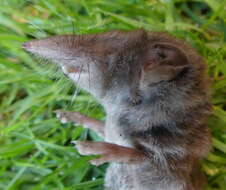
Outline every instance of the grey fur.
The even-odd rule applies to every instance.
[[[184,42],[164,33],[147,32],[142,30],[127,32],[114,31],[96,35],[74,36],[60,36],[32,42],[26,48],[31,52],[52,60],[62,66],[63,70],[68,77],[77,82],[77,73],[68,72],[68,67],[89,66],[89,72],[82,72],[78,84],[98,99],[105,109],[106,113],[105,136],[105,141],[119,145],[133,148],[142,152],[146,155],[147,159],[138,163],[111,163],[106,173],[105,184],[106,190],[203,190],[203,176],[198,169],[200,160],[207,154],[210,148],[210,136],[206,124],[206,120],[211,108],[209,101],[208,80],[204,73],[205,69],[203,60],[191,47]]]

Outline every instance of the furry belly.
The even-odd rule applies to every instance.
[[[123,133],[120,128],[111,123],[107,122],[109,123],[106,123],[105,134],[105,142],[111,143],[127,147],[129,147],[133,148],[133,146],[130,142],[130,139],[125,138],[124,134]]]
[[[148,164],[141,164],[137,165],[113,163],[112,162],[107,170],[105,180],[105,190],[188,190],[185,186],[186,186],[183,182],[183,181],[176,179],[172,176],[167,176],[162,173],[159,171],[153,168]],[[193,188],[189,188],[189,190],[195,190]]]
[[[124,164],[112,163],[107,170],[105,178],[105,190],[135,190],[134,188],[133,179],[133,175],[132,175],[128,173],[130,169],[128,165]]]

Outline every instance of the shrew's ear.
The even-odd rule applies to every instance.
[[[147,58],[145,62],[142,67],[142,70],[141,81],[145,86],[153,83],[157,83],[161,81],[167,81],[171,80],[177,76],[180,73],[191,66],[187,57],[185,53],[180,49],[172,44],[168,43],[162,43],[164,42],[160,43],[157,43],[151,46],[151,47],[148,52]]]

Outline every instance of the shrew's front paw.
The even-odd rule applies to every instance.
[[[96,159],[94,159],[89,162],[93,165],[94,165],[98,166],[107,162],[109,162],[113,160],[111,159],[115,156],[114,153],[113,148],[114,150],[114,145],[108,143],[102,142],[98,142],[80,141],[72,141],[73,144],[75,144],[75,146],[78,152],[82,155],[100,155],[100,157]]]
[[[78,112],[73,112],[61,110],[57,110],[55,111],[56,115],[56,116],[61,122],[61,123],[65,124],[63,123],[73,122],[76,126],[76,124],[79,125],[83,123],[83,118],[84,116]]]
[[[80,154],[83,155],[96,155],[105,154],[109,153],[111,149],[110,148],[108,145],[108,143],[102,142],[98,142],[82,141],[72,141],[72,142],[75,146],[75,147]]]
[[[100,142],[80,141],[72,141],[72,143],[76,145],[75,146],[78,152],[82,155],[100,155],[100,157],[96,159],[90,161],[90,163],[97,166],[103,164],[107,162],[127,162],[125,163],[132,162],[137,162],[144,161],[144,155],[141,153],[132,148],[125,147],[118,145],[104,142]]]

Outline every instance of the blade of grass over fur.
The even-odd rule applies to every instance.
[[[155,31],[167,31],[176,36],[184,39],[193,45],[206,60],[208,67],[208,72],[213,82],[212,89],[214,109],[209,121],[209,126],[213,136],[213,150],[202,163],[203,167],[208,179],[208,190],[225,190],[226,184],[226,174],[225,170],[226,158],[226,68],[225,60],[226,56],[226,22],[225,0],[174,1],[116,0],[70,0],[66,1],[52,0],[30,1],[12,0],[1,0],[0,5],[0,134],[0,189],[15,190],[19,189],[28,190],[57,189],[72,190],[76,189],[93,190],[103,190],[103,179],[106,166],[94,167],[87,162],[92,158],[80,156],[70,143],[73,140],[101,140],[96,134],[79,126],[75,127],[71,124],[61,124],[56,118],[53,110],[60,109],[79,111],[97,119],[104,119],[104,112],[102,107],[88,94],[82,91],[77,91],[75,86],[60,73],[59,69],[53,67],[44,60],[30,56],[20,47],[23,42],[36,38],[41,38],[57,34],[76,34],[97,33],[114,29],[121,29],[128,30],[138,28]],[[77,97],[72,101],[75,91]]]

